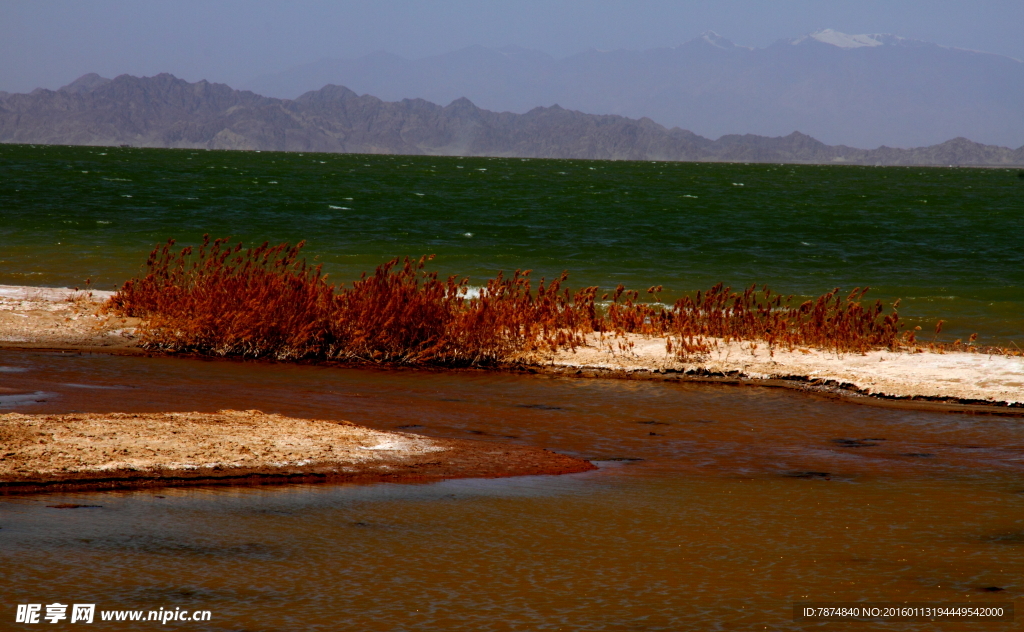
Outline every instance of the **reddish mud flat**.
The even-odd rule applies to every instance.
[[[375,430],[347,422],[300,419],[251,411],[222,410],[216,413],[141,413],[30,415],[12,413],[0,416],[0,444],[5,447],[0,459],[0,494],[76,489],[100,489],[181,485],[244,485],[328,481],[336,482],[425,481],[458,478],[495,478],[508,476],[575,473],[595,469],[589,462],[534,447],[487,443],[481,441],[428,438],[406,433]]]

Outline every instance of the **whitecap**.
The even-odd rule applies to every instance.
[[[698,199],[698,196],[686,194],[685,194],[681,197],[687,198]]]
[[[745,186],[744,183],[739,183],[733,182],[732,185],[735,186]]]
[[[473,237],[475,235],[471,232],[466,232],[462,234],[464,235],[462,236],[469,238]]]
[[[414,195],[419,196],[425,196],[425,194],[423,193],[414,193]]]
[[[351,208],[347,207],[333,205],[329,205],[330,210],[331,209],[338,210],[352,210]]]
[[[133,196],[129,194],[124,194],[120,197],[127,198],[132,198]]]
[[[109,221],[101,220],[97,220],[96,224],[107,225],[112,223]]]

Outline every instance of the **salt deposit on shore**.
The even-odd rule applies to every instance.
[[[0,347],[83,349],[111,350],[135,348],[134,328],[138,323],[137,319],[125,319],[99,313],[100,305],[111,296],[113,292],[95,291],[84,292],[68,288],[43,288],[0,285]]]
[[[115,293],[110,291],[91,290],[85,291],[73,288],[60,288],[17,286],[0,285],[0,299],[11,301],[48,302],[72,301],[78,298],[90,298],[95,301],[105,301]]]
[[[618,339],[593,335],[588,338],[588,345],[575,351],[564,350],[547,359],[549,365],[576,368],[597,368],[630,371],[668,371],[745,376],[753,379],[790,379],[832,381],[852,386],[864,394],[893,397],[949,398],[967,401],[1017,403],[1024,403],[1024,357],[966,353],[942,353],[877,350],[863,354],[849,353],[839,354],[815,349],[779,350],[770,351],[764,344],[752,345],[747,342],[718,343],[717,348],[705,357],[682,362],[667,352],[665,339],[630,335]]]
[[[247,484],[290,481],[407,480],[573,473],[595,469],[589,462],[531,447],[466,440],[435,439],[407,433],[378,431],[343,421],[297,419],[254,411],[223,410],[216,413],[139,413],[31,415],[12,413],[0,415],[0,494],[70,487],[101,488],[183,484]]]

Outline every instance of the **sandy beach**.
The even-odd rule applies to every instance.
[[[407,433],[378,431],[347,422],[290,418],[256,411],[223,410],[216,413],[81,414],[31,415],[12,413],[0,415],[0,494],[76,489],[102,489],[178,485],[245,485],[297,482],[325,482],[425,481],[455,478],[493,478],[510,476],[572,473],[596,469],[589,462],[537,448],[466,440],[435,439]]]

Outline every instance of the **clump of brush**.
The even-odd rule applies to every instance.
[[[576,346],[582,342],[581,330],[589,329],[593,311],[592,290],[572,297],[562,286],[565,276],[533,289],[528,271],[491,279],[477,297],[467,298],[468,279],[439,279],[437,273],[424,270],[431,257],[389,261],[348,286],[329,284],[320,266],[312,267],[298,257],[304,243],[246,248],[206,236],[200,247],[175,250],[173,239],[150,253],[145,276],[128,281],[111,299],[107,308],[120,314],[145,318],[142,341],[145,347],[168,351],[257,358],[338,360],[397,364],[486,365],[509,361],[526,352]]]
[[[814,300],[799,302],[755,285],[736,293],[721,284],[665,307],[658,302],[659,285],[648,289],[651,301],[640,301],[640,292],[619,286],[610,297],[592,286],[573,292],[565,286],[567,275],[534,286],[528,271],[493,277],[475,296],[468,293],[468,279],[440,278],[425,267],[432,257],[393,259],[348,286],[329,283],[320,266],[311,266],[298,257],[304,244],[249,248],[206,237],[198,248],[175,249],[173,239],[152,251],[145,276],[129,281],[111,298],[107,308],[122,315],[144,318],[142,342],[148,348],[177,352],[289,360],[308,359],[416,365],[479,366],[503,364],[584,344],[589,334],[618,340],[621,350],[630,348],[624,334],[641,334],[665,338],[668,351],[683,359],[709,354],[719,340],[765,344],[769,350],[814,347],[838,353],[888,349],[919,348],[915,330],[904,331],[894,304],[888,311],[881,302],[864,303],[867,287],[842,296],[837,289]]]
[[[913,333],[908,337],[903,334],[896,303],[888,313],[880,300],[866,305],[863,299],[869,288],[856,288],[844,297],[837,288],[813,300],[795,302],[793,297],[773,293],[769,288],[752,286],[737,293],[719,283],[708,291],[681,298],[667,315],[666,331],[678,339],[687,340],[716,338],[726,342],[735,341],[763,342],[773,354],[776,348],[812,347],[837,353],[860,352],[878,348],[894,350],[913,342]]]

